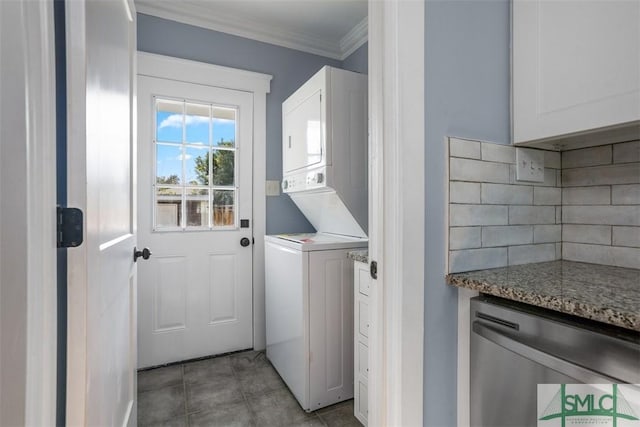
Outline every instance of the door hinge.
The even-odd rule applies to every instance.
[[[255,245],[255,239],[256,238],[252,237],[252,244]]]
[[[370,266],[370,275],[372,279],[377,280],[377,270],[378,272],[377,266],[377,262],[375,261],[371,261]]]
[[[57,232],[57,248],[79,247],[83,241],[83,212],[77,208],[66,208],[58,207],[56,216]]]

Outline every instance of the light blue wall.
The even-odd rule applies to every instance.
[[[445,285],[444,276],[445,263],[446,215],[445,191],[446,185],[445,137],[451,135],[510,144],[509,120],[509,74],[510,13],[508,0],[427,0],[425,9],[425,158],[426,224],[425,235],[426,251],[425,264],[424,425],[436,427],[456,426],[456,381],[457,293],[454,289]]]
[[[281,180],[282,172],[281,143],[281,103],[294,91],[324,65],[342,67],[340,61],[226,34],[138,13],[137,28],[138,50],[264,73],[274,75],[271,84],[271,92],[267,97],[267,115],[266,168],[267,180]],[[276,197],[267,197],[266,212],[267,221],[266,230],[268,234],[315,231],[311,225],[300,212],[287,195]]]
[[[364,44],[354,51],[353,53],[343,60],[342,67],[344,69],[360,73],[367,74],[368,72],[368,43],[364,43]]]

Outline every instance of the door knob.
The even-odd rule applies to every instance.
[[[251,242],[250,241],[248,238],[245,237],[240,240],[240,242],[241,246],[245,247],[250,245]]]
[[[145,260],[148,260],[152,254],[149,248],[145,248],[141,251],[134,247],[134,255],[133,253],[134,262],[137,262],[137,258],[141,257]]]

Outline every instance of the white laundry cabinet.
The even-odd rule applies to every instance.
[[[361,262],[355,262],[354,265],[354,415],[363,425],[367,426],[368,410],[368,342],[370,318],[369,317],[369,299],[370,277],[369,268],[368,264]]]

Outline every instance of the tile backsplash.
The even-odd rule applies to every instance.
[[[539,183],[515,181],[515,147],[456,138],[449,138],[449,273],[563,259],[635,268],[640,268],[640,141],[567,151],[562,153],[544,150],[545,159],[544,182]]]
[[[560,175],[561,157],[559,152],[545,151],[544,182],[538,183],[516,181],[515,162],[515,147],[490,143],[450,138],[449,143],[449,232],[449,272],[457,272],[560,259],[561,255],[561,200]]]
[[[640,268],[640,141],[628,142],[562,152],[562,198],[563,202],[562,223],[562,255],[563,259],[633,268]]]

